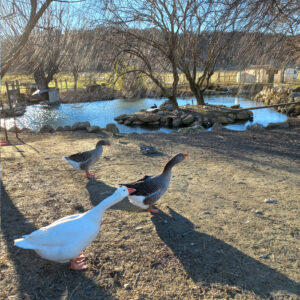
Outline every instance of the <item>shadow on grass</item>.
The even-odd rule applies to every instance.
[[[212,236],[198,232],[194,228],[194,224],[184,217],[169,207],[170,216],[161,211],[158,215],[153,215],[152,220],[158,234],[162,240],[173,252],[180,260],[187,272],[194,282],[201,282],[205,284],[221,284],[225,285],[236,286],[254,293],[262,297],[268,297],[279,292],[280,296],[293,293],[300,297],[300,284],[290,279],[286,276],[245,254],[234,247]]]
[[[104,182],[93,179],[94,180],[89,180],[89,181],[86,186],[87,189],[89,193],[90,200],[93,205],[94,206],[98,205],[101,201],[110,196],[115,191],[117,187],[113,187],[105,184]],[[130,203],[127,198],[112,206],[111,209],[118,210],[122,210],[138,212],[144,211],[140,209],[131,204]]]
[[[27,221],[24,215],[17,209],[0,181],[1,187],[1,229],[4,242],[7,246],[9,256],[14,265],[14,267],[19,286],[18,290],[20,299],[108,299],[112,298],[108,294],[83,272],[77,272],[69,270],[69,265],[54,263],[41,259],[34,251],[21,249],[13,245],[14,239],[31,232],[37,229],[34,225]]]

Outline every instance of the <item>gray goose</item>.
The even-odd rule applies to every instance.
[[[163,196],[168,189],[171,177],[171,172],[173,167],[177,164],[183,161],[188,155],[188,154],[179,153],[170,160],[165,166],[162,173],[156,176],[145,176],[135,182],[120,185],[135,189],[136,191],[129,195],[129,201],[133,204],[141,208],[146,209],[151,213],[156,213],[160,212],[156,209],[153,209],[152,206],[155,203]]]
[[[92,178],[95,176],[89,172],[90,167],[97,162],[100,158],[102,154],[103,150],[103,145],[110,145],[109,141],[107,140],[101,140],[97,142],[96,147],[95,149],[83,152],[77,153],[67,157],[63,156],[64,161],[65,160],[73,166],[73,168],[79,171],[85,171],[86,173],[86,177],[88,178]]]

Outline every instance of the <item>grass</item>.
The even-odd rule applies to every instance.
[[[100,84],[104,83],[109,85],[108,81],[111,75],[111,72],[103,73],[96,73],[87,72],[83,73],[80,73],[79,78],[77,84],[77,89],[83,89],[86,85],[93,84]],[[21,74],[8,74],[3,77],[2,81],[1,90],[1,94],[6,92],[6,88],[5,83],[6,81],[10,83],[17,80],[20,82],[20,86],[21,92],[25,93],[29,85],[30,86],[34,86],[35,84],[33,76]],[[211,84],[217,84],[221,86],[233,85],[237,84],[236,79],[237,73],[240,71],[236,70],[237,71],[217,71],[212,75],[211,80]],[[67,73],[59,73],[53,78],[57,80],[58,88],[62,91],[66,89],[74,89],[74,79],[72,75]],[[171,73],[162,73],[161,76],[165,82],[167,86],[171,87],[171,84],[173,80],[173,77]],[[179,85],[187,86],[188,88],[188,83],[186,79],[184,74],[179,74]],[[297,88],[300,84],[300,71],[298,74],[297,83],[285,84],[290,88]],[[52,80],[49,85],[49,87],[55,87],[55,80]],[[147,79],[145,81],[147,85],[151,86],[154,84]],[[201,72],[197,72],[197,76],[201,76]]]

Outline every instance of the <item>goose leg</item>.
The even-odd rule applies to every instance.
[[[86,177],[89,178],[94,178],[94,175],[92,174],[87,170],[86,171]]]
[[[152,204],[149,204],[149,207],[148,212],[153,213],[159,213],[159,210],[158,209],[154,209],[152,208]]]
[[[87,269],[87,267],[84,261],[85,259],[85,257],[81,252],[77,257],[71,260],[71,262],[70,269],[77,270],[83,270]]]

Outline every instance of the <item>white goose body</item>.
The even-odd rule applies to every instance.
[[[122,187],[114,192],[114,194],[104,200],[95,207],[85,213],[72,215],[62,218],[47,226],[35,231],[32,233],[15,240],[15,245],[25,249],[31,249],[33,250],[42,257],[49,260],[61,263],[69,261],[78,256],[97,236],[100,230],[101,220],[106,209],[125,198],[132,189],[127,189],[126,187]]]

